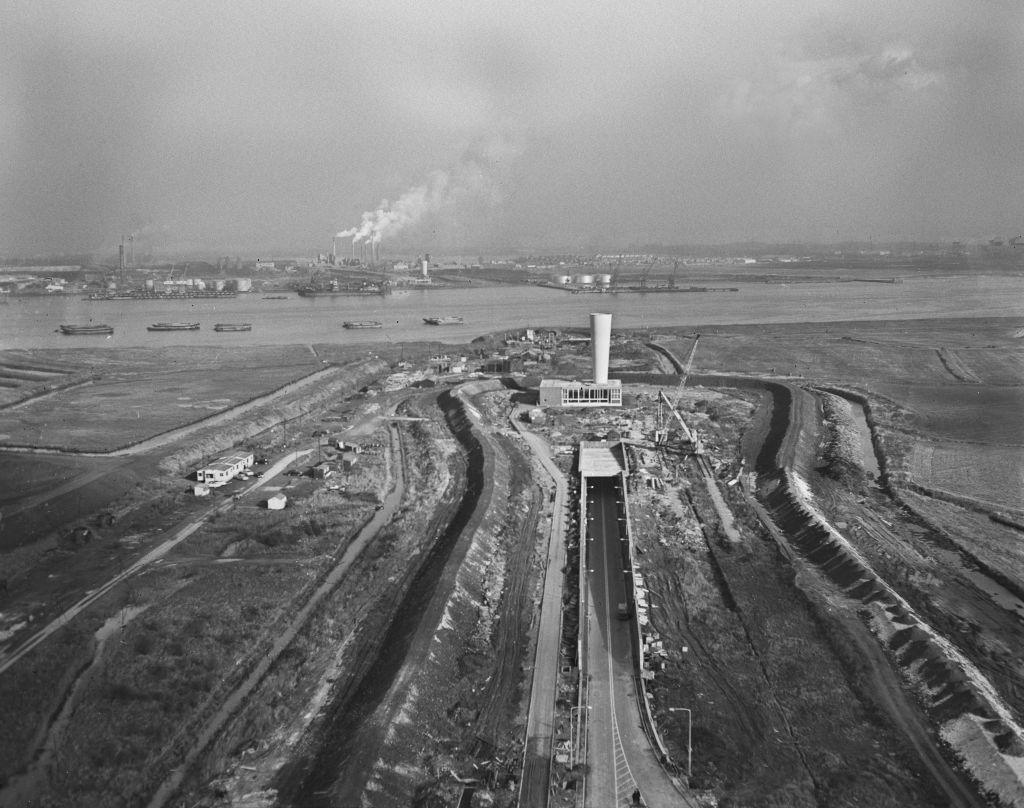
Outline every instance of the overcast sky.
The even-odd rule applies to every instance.
[[[360,228],[365,211],[390,250],[549,248],[746,240],[943,239],[1015,235],[1024,225],[1024,7],[1018,0],[847,0],[569,1],[524,4],[500,2],[284,2],[7,0],[0,27],[0,251],[103,250],[133,230],[141,244],[162,251],[195,249],[256,255],[260,250],[326,251],[335,232]]]

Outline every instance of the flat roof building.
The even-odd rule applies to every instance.
[[[543,379],[540,384],[538,404],[542,407],[577,407],[622,406],[621,380],[610,380],[602,384],[591,382],[571,381],[555,379]]]

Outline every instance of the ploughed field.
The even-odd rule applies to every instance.
[[[1021,472],[1024,462],[1024,344],[1017,317],[976,320],[921,320],[877,323],[860,322],[749,327],[729,326],[687,329],[687,334],[701,333],[692,371],[762,374],[788,377],[802,383],[842,387],[868,398],[879,438],[888,450],[889,472],[918,484],[977,501],[978,507],[1021,509]],[[657,340],[685,358],[694,340],[678,336]]]

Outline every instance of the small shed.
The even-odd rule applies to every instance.
[[[210,490],[209,486],[204,483],[197,483],[192,486],[192,489],[194,496],[199,497],[207,496],[210,494]]]
[[[316,479],[326,479],[334,473],[334,469],[328,462],[323,462],[313,467],[313,477]]]
[[[342,453],[341,457],[344,471],[350,471],[355,466],[358,461],[358,456],[355,451],[347,450]]]
[[[280,510],[285,508],[287,502],[287,498],[283,493],[278,493],[267,499],[267,508],[270,510]]]

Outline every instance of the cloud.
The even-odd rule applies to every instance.
[[[733,79],[719,100],[718,109],[730,117],[774,126],[779,130],[800,134],[828,131],[847,125],[853,117],[867,108],[897,107],[916,94],[941,92],[947,83],[941,70],[925,68],[909,46],[896,41],[866,52],[850,39],[835,39],[830,53],[818,52],[817,58],[784,57],[758,77]]]

